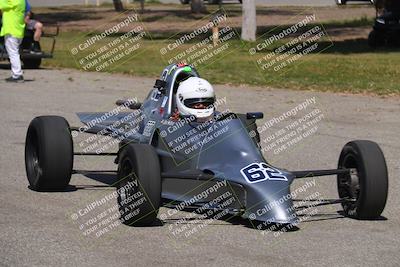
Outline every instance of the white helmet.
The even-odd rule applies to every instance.
[[[176,97],[176,101],[178,110],[181,115],[188,116],[192,115],[199,119],[210,117],[214,112],[214,107],[215,95],[214,90],[211,84],[206,80],[201,78],[195,77],[191,77],[184,81],[181,82],[177,90]],[[201,107],[194,107],[198,105]]]

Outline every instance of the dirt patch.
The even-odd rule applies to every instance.
[[[258,30],[261,34],[276,26],[290,24],[298,17],[315,14],[317,22],[323,24],[342,21],[349,22],[359,20],[369,21],[376,15],[373,6],[341,7],[267,7],[263,6],[257,8],[257,20]],[[37,18],[48,24],[58,23],[61,27],[61,31],[83,31],[104,30],[113,20],[118,21],[118,15],[111,6],[93,7],[71,6],[70,7],[40,8],[36,10]],[[183,30],[189,30],[196,27],[196,22],[208,15],[192,15],[186,6],[176,5],[148,5],[144,13],[140,15],[140,19],[143,23],[147,31],[153,34],[162,34],[165,38]],[[371,27],[363,27],[346,27],[339,24],[328,29],[327,30],[334,40],[353,39],[365,37]],[[225,7],[225,11],[229,16],[229,26],[240,29],[242,20],[240,6],[233,5]],[[209,7],[209,13],[216,11],[215,7]],[[138,8],[138,5],[132,5],[128,8]]]

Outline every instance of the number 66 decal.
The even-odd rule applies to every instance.
[[[255,183],[267,180],[273,180],[288,181],[287,177],[281,172],[280,171],[269,166],[265,163],[253,163],[241,169],[240,171],[243,176],[247,181],[249,183]]]

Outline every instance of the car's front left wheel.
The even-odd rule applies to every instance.
[[[120,148],[118,172],[117,197],[121,220],[124,224],[138,226],[146,226],[151,225],[156,221],[158,212],[161,202],[161,176],[159,160],[154,148],[148,144],[127,144]]]

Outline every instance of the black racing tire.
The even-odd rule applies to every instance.
[[[189,4],[190,2],[190,0],[180,0],[181,4]]]
[[[23,64],[23,67],[26,69],[36,69],[40,68],[40,67],[42,60],[41,58],[30,58],[28,59],[24,59],[22,60]]]
[[[25,164],[27,176],[31,189],[38,191],[55,191],[64,190],[69,184],[72,172],[73,164],[73,143],[68,122],[63,117],[55,116],[41,116],[33,119],[28,128],[25,145]]]
[[[247,115],[245,114],[236,114],[248,131],[249,134],[253,141],[257,147],[261,148],[260,139],[260,135],[257,129],[256,119],[247,119]]]
[[[358,140],[347,143],[342,150],[339,159],[338,168],[347,168],[356,170],[356,173],[350,174],[340,174],[337,178],[339,198],[344,199],[350,199],[342,203],[345,215],[357,219],[378,219],[385,207],[388,193],[388,175],[386,163],[383,153],[379,146],[375,142],[364,140]]]
[[[120,149],[118,172],[117,196],[117,200],[121,217],[120,218],[123,223],[127,225],[140,226],[147,226],[151,225],[156,221],[159,208],[161,204],[161,175],[159,159],[157,154],[152,146],[148,144],[127,144]]]
[[[400,46],[400,31],[397,31],[397,32],[390,34],[387,36],[387,44],[391,46],[397,47]]]
[[[372,30],[369,35],[368,38],[368,45],[373,48],[376,48],[381,47],[385,45],[385,38],[384,34],[381,33],[376,30]]]

